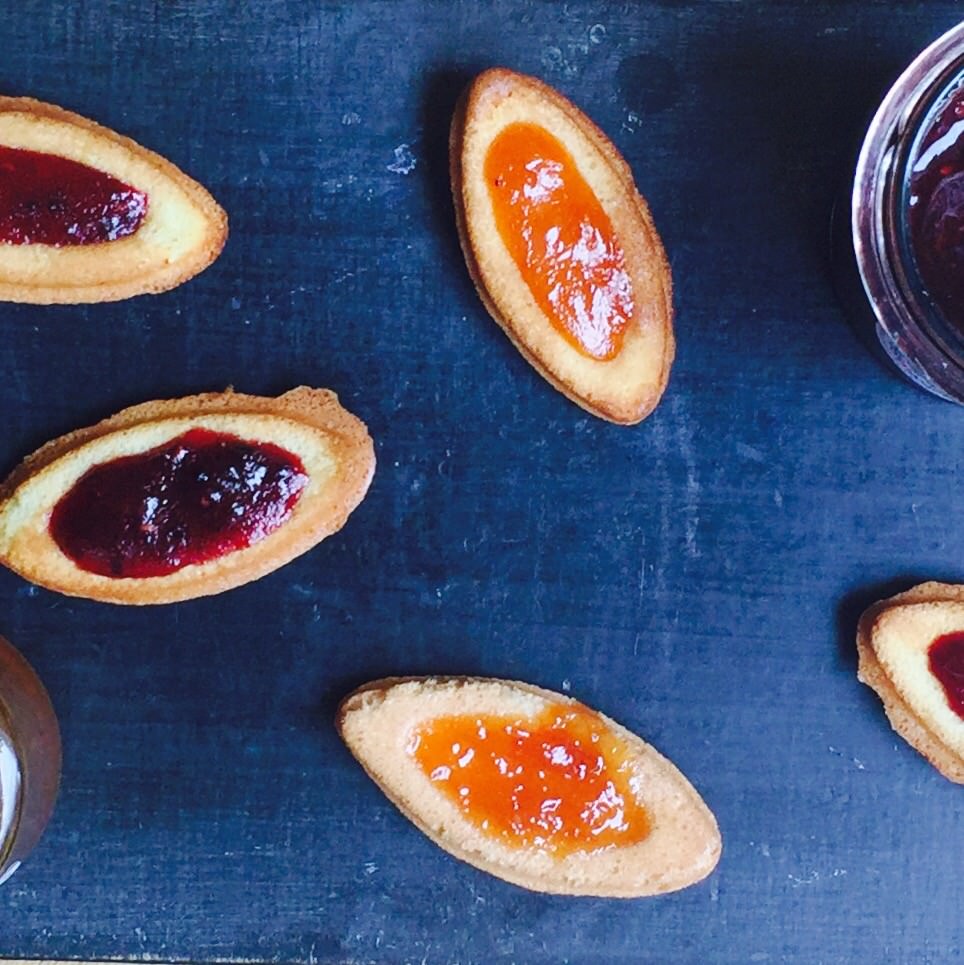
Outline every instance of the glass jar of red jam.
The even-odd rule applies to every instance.
[[[964,22],[935,41],[915,59],[886,94],[869,127],[858,158],[850,205],[850,226],[857,271],[872,312],[875,337],[891,361],[914,383],[942,398],[964,404]]]
[[[24,657],[0,636],[0,884],[11,876],[39,840],[52,812],[59,784],[61,765],[61,746],[58,724],[46,690]]]

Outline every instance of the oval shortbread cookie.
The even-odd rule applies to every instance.
[[[871,633],[872,645],[877,658],[892,684],[920,721],[939,739],[943,746],[959,757],[964,759],[964,716],[951,703],[952,698],[934,667],[933,653],[943,639],[964,634],[964,603],[938,601],[903,604],[889,607],[875,619]],[[957,687],[964,689],[964,680],[960,680]]]
[[[666,386],[674,353],[670,268],[647,205],[635,187],[631,170],[614,146],[586,116],[560,94],[538,80],[503,69],[491,69],[479,76],[468,90],[453,120],[450,142],[450,167],[459,236],[469,271],[486,308],[529,362],[562,393],[595,415],[624,425],[639,422],[655,408]]]
[[[217,258],[227,238],[227,216],[206,190],[165,159],[122,136],[70,111],[28,98],[0,97],[0,300],[43,304],[111,301],[170,289],[193,277]]]
[[[0,505],[0,561],[29,580],[62,593],[122,604],[157,604],[212,594],[249,582],[281,566],[339,529],[367,491],[374,469],[373,444],[363,423],[344,409],[331,391],[301,387],[274,399],[228,392],[147,403],[130,408],[96,425],[52,441],[24,461],[4,483]]]
[[[386,795],[431,839],[454,856],[507,881],[536,891],[610,897],[639,897],[677,890],[699,881],[714,869],[722,846],[715,819],[694,788],[672,763],[630,731],[566,696],[518,682],[470,678],[411,678],[377,681],[348,696],[339,710],[338,729],[346,744]]]
[[[905,607],[923,605],[941,609],[946,605],[954,609],[964,605],[964,586],[934,582],[928,582],[873,605],[861,616],[857,632],[858,677],[881,697],[887,716],[895,730],[949,780],[964,784],[964,754],[959,753],[946,741],[947,727],[940,734],[935,716],[949,726],[951,735],[956,729],[945,694],[930,672],[926,651],[934,639],[930,632],[940,628],[933,626],[934,610],[901,612]],[[878,645],[888,656],[883,663],[877,652]]]

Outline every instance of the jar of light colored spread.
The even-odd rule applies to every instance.
[[[58,790],[61,766],[61,746],[59,728],[48,694],[33,670],[20,653],[0,637],[0,884],[11,875],[38,842],[51,815]]]

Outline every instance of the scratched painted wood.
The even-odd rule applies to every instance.
[[[200,278],[171,294],[103,307],[2,307],[2,470],[48,438],[141,400],[227,386],[272,393],[299,383],[330,386],[372,426],[380,464],[370,496],[339,536],[262,582],[219,597],[146,612],[65,599],[0,573],[0,630],[21,646],[48,684],[63,724],[65,762],[60,805],[40,849],[0,893],[0,954],[33,957],[425,962],[946,962],[960,959],[961,795],[891,734],[873,697],[854,681],[853,624],[866,601],[922,578],[964,579],[959,484],[963,412],[908,388],[871,359],[837,307],[828,269],[827,219],[854,140],[889,77],[961,14],[958,3],[415,2],[18,1],[0,19],[0,91],[56,101],[140,139],[205,182],[230,211],[232,236],[222,259]],[[690,775],[718,815],[726,842],[721,867],[705,885],[658,900],[608,903],[531,895],[456,863],[407,825],[353,763],[330,725],[338,699],[359,682],[389,673],[492,673],[569,691],[649,737]],[[584,415],[535,376],[484,313],[461,265],[446,188],[445,130],[458,89],[478,69],[498,62],[539,75],[573,97],[612,135],[631,163],[670,251],[677,287],[679,355],[666,401],[641,428],[614,428]]]

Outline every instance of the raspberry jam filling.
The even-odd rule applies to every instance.
[[[651,830],[650,816],[637,799],[629,747],[594,713],[581,705],[555,704],[535,718],[470,714],[440,717],[416,728],[409,739],[408,752],[435,786],[454,803],[479,830],[513,848],[532,847],[563,857],[567,854],[635,844],[645,838]]]
[[[79,246],[112,241],[132,235],[138,230],[147,213],[148,199],[146,194],[105,173],[73,160],[58,156],[24,149],[0,146],[0,243],[13,245],[42,244],[56,247]]]
[[[943,687],[949,705],[960,718],[964,719],[964,632],[955,632],[938,637],[931,645],[928,653],[930,670]]]
[[[488,151],[483,167],[498,231],[538,305],[559,332],[581,353],[600,362],[617,357],[634,311],[632,283],[625,266],[624,251],[615,236],[610,219],[564,145],[538,124],[511,123],[495,138]]]
[[[913,252],[924,284],[936,304],[951,323],[964,328],[964,87],[955,92],[925,134],[911,170],[909,205],[909,219]]]
[[[309,479],[300,458],[273,444],[242,440],[234,435],[203,429],[193,429],[155,449],[97,465],[84,474],[53,508],[48,531],[59,547],[82,570],[113,578],[142,578],[164,576],[191,564],[202,564],[261,541],[287,521]]]

